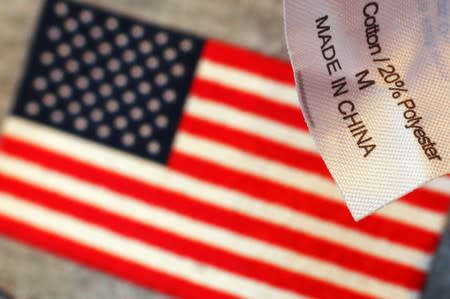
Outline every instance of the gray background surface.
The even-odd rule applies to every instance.
[[[237,44],[274,56],[287,59],[284,38],[281,0],[100,0],[83,2],[93,3],[146,20]],[[13,241],[0,237],[0,290],[5,289],[14,295],[16,299],[87,299],[97,298],[122,299],[135,298],[160,299],[168,297],[148,291],[109,276],[83,267],[76,264],[27,247]],[[29,41],[33,33],[41,1],[33,0],[0,1],[0,77],[0,119],[9,108],[21,73]],[[423,298],[444,299],[450,298],[450,230],[442,243]]]

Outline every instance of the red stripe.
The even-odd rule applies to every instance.
[[[274,102],[259,96],[236,89],[233,89],[205,79],[197,78],[193,81],[191,89],[191,94],[217,102],[231,106],[240,110],[261,116],[292,127],[302,129],[307,131],[308,129],[303,117],[299,108],[295,108],[279,103]]]
[[[184,195],[163,190],[155,186],[151,186],[136,180],[83,163],[14,140],[8,137],[4,145],[5,151],[13,155],[17,155],[33,162],[42,164],[49,168],[68,173],[78,178],[95,184],[104,186],[119,193],[129,195],[148,203],[185,215],[189,217],[228,229],[267,242],[288,248],[301,253],[321,258],[348,268],[375,276],[381,279],[392,281],[412,288],[417,287],[423,279],[422,273],[411,268],[403,266],[361,253],[354,250],[270,223],[255,219],[217,207],[198,202]],[[393,270],[385,273],[386,268]],[[362,259],[365,263],[359,263]]]
[[[0,234],[4,235],[63,257],[75,260],[87,266],[101,270],[139,285],[149,288],[158,290],[181,298],[192,299],[204,298],[225,299],[237,299],[239,298],[225,294],[163,273],[158,271],[96,249],[45,231],[0,214]]]
[[[351,229],[386,239],[392,242],[398,243],[413,247],[427,252],[431,252],[435,249],[438,239],[438,235],[425,230],[375,215],[368,217],[357,223],[352,219],[347,209],[343,204],[324,199],[318,196],[298,190],[264,179],[249,175],[193,157],[175,150],[171,153],[170,162],[171,168],[208,182],[237,190],[267,201],[289,207],[296,210],[321,218],[324,220],[340,224]]]
[[[450,206],[450,196],[437,192],[422,188],[419,188],[403,197],[401,200],[410,204],[413,205],[440,213],[446,213]]]
[[[83,204],[69,198],[33,187],[0,175],[0,189],[36,204],[45,206],[64,214],[69,214],[86,222],[106,228],[117,233],[169,251],[181,256],[189,257],[200,262],[212,265],[243,276],[262,281],[280,288],[288,289],[298,293],[325,298],[364,298],[370,298],[347,290],[301,274],[291,272],[281,268],[248,258],[241,257],[221,249],[214,248],[195,241],[186,239],[150,226]]]
[[[309,152],[303,151],[253,135],[242,132],[235,129],[213,123],[188,114],[184,114],[180,127],[181,130],[207,138],[216,140],[230,146],[234,147],[252,154],[280,162],[295,168],[312,172],[328,178],[332,178],[329,173],[321,158],[317,154],[313,154]]]
[[[293,72],[291,66],[288,61],[280,60],[256,53],[252,51],[233,46],[214,40],[208,40],[205,44],[202,55],[202,58],[206,58],[215,62],[266,77],[273,80],[279,81],[283,83],[294,85]]]

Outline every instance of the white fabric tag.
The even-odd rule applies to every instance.
[[[359,220],[392,201],[410,192],[427,181],[450,171],[450,55],[450,8],[445,1],[418,0],[414,1],[394,0],[365,1],[357,0],[346,1],[328,0],[285,0],[285,12],[288,47],[295,74],[301,107],[320,152],[339,187],[354,218]]]

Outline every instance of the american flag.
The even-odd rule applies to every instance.
[[[45,5],[13,112],[3,123],[0,153],[0,233],[4,235],[139,284],[183,298],[416,298],[422,287],[444,225],[449,204],[449,178],[439,179],[358,223],[353,221],[315,148],[299,110],[291,69],[288,63],[222,43],[142,22],[76,2],[49,0]]]

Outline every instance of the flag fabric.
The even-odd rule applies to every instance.
[[[0,151],[0,230],[1,234],[144,286],[182,298],[416,298],[420,292],[445,223],[449,200],[448,178],[442,178],[414,192],[358,223],[352,220],[332,179],[317,152],[300,113],[289,63],[216,41],[149,24],[76,2],[49,0],[45,4],[13,112],[3,123]]]

